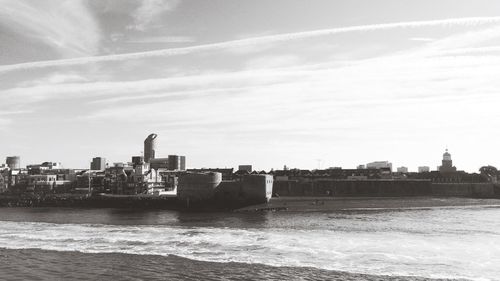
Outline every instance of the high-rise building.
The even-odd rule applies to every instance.
[[[186,156],[180,156],[180,170],[185,171],[186,169]]]
[[[98,157],[94,157],[91,163],[90,169],[93,170],[98,171],[102,171],[106,169],[106,158]]]
[[[168,163],[169,163],[168,160],[170,159],[166,158],[155,158],[150,160],[150,168],[155,170],[162,169],[167,169],[169,168]]]
[[[13,170],[16,170],[21,168],[21,161],[19,156],[11,156],[6,158],[6,163],[9,168]]]
[[[145,139],[144,144],[144,161],[147,163],[149,163],[151,159],[154,159],[155,157],[156,145],[156,141],[157,135],[155,134],[151,134]]]
[[[176,155],[169,155],[168,158],[168,169],[173,171],[174,170],[180,170],[181,168],[181,161],[180,156]]]

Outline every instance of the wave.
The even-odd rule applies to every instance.
[[[248,229],[205,227],[191,227],[156,225],[144,225],[64,224],[29,222],[0,221],[0,247],[11,249],[36,249],[62,251],[75,251],[85,253],[115,253],[168,256],[173,255],[195,260],[214,262],[234,262],[277,266],[310,267],[331,270],[376,275],[416,276],[434,278],[494,279],[500,275],[500,270],[496,266],[500,261],[500,236],[496,234],[484,234],[480,237],[459,234],[446,236],[437,236],[389,231],[374,231],[356,232],[319,229],[282,229],[278,228]]]

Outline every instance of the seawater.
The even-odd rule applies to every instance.
[[[113,268],[128,260],[137,260],[136,265],[144,262],[133,271],[127,271],[127,267],[120,271],[120,277],[135,276],[139,267],[144,273],[128,280],[167,279],[204,279],[196,273],[204,268],[206,277],[226,276],[226,280],[258,279],[309,280],[334,278],[358,280],[365,279],[382,280],[397,276],[429,278],[482,280],[500,280],[500,208],[475,206],[419,209],[359,210],[328,212],[207,213],[182,213],[170,211],[120,210],[115,209],[5,208],[0,210],[0,279],[24,279],[22,273],[27,270],[34,270],[47,280],[60,278],[62,271],[58,271],[57,263],[71,272],[73,266],[84,272],[79,275],[83,279],[98,279],[93,267],[108,263],[107,269]],[[168,275],[177,269],[177,275]],[[259,270],[264,274],[257,278]],[[244,270],[253,267],[261,269]],[[9,272],[9,277],[1,273]]]

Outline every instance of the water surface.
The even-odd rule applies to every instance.
[[[57,265],[73,272],[84,271],[77,275],[83,279],[103,278],[121,268],[120,276],[130,280],[163,279],[196,279],[198,271],[211,278],[225,276],[226,280],[284,279],[297,280],[334,279],[371,280],[389,280],[391,276],[413,276],[417,278],[437,278],[487,280],[500,280],[500,208],[475,206],[443,208],[322,212],[206,213],[182,213],[171,211],[147,211],[110,209],[4,208],[0,213],[0,257],[10,264],[36,271],[43,281],[61,275]],[[2,262],[0,272],[16,271]],[[24,279],[19,274],[12,278]],[[94,269],[107,264],[104,268]]]

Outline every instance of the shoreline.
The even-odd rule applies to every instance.
[[[265,211],[309,212],[341,211],[382,210],[423,209],[454,207],[500,207],[500,199],[491,199],[455,197],[425,197],[283,197],[273,198],[266,204],[254,205],[234,210],[238,212]]]
[[[206,202],[190,207],[186,207],[174,198],[168,197],[129,197],[125,196],[109,197],[89,197],[76,195],[67,197],[54,196],[42,198],[7,196],[0,196],[0,208],[29,208],[52,207],[87,208],[97,209],[102,208],[129,209],[159,209],[190,212],[203,211],[224,212],[253,212],[274,211],[297,212],[310,212],[382,210],[423,209],[453,207],[500,207],[500,199],[492,198],[450,197],[426,196],[392,197],[317,197],[303,196],[277,197],[272,198],[266,203],[247,205],[249,206],[216,202]]]

